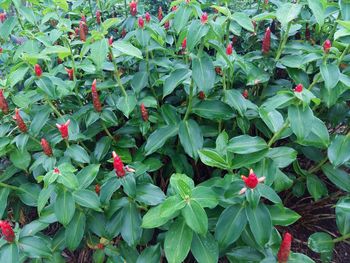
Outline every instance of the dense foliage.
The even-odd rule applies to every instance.
[[[220,258],[233,262],[314,262],[310,257],[290,250],[293,238],[288,231],[301,216],[283,205],[282,197],[311,195],[315,201],[332,194],[332,189],[340,188],[341,192],[335,211],[339,237],[334,237],[324,232],[313,233],[308,240],[308,246],[326,262],[331,259],[334,244],[350,237],[350,185],[349,168],[350,150],[349,116],[350,72],[348,67],[350,43],[350,2],[346,0],[257,1],[239,12],[223,1],[214,6],[208,1],[173,1],[167,11],[164,4],[156,10],[149,1],[138,2],[103,0],[97,1],[31,0],[25,5],[19,0],[0,1],[4,12],[0,14],[1,65],[0,98],[0,154],[1,158],[0,193],[0,229],[3,237],[0,241],[0,262],[65,262],[70,251],[90,251],[89,262],[161,262],[218,262]]]

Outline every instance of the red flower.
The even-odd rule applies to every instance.
[[[126,31],[124,27],[121,33],[121,37],[124,38],[125,37],[127,32]]]
[[[3,48],[1,46],[0,48],[0,53],[4,52],[3,51]]]
[[[11,243],[14,241],[15,237],[14,231],[9,223],[10,222],[0,220],[0,227],[5,240]]]
[[[151,19],[151,17],[149,13],[147,12],[146,11],[145,18],[147,23],[149,23]]]
[[[325,53],[329,53],[329,51],[332,46],[331,41],[328,39],[324,42],[323,47]]]
[[[301,84],[299,84],[295,87],[294,92],[298,92],[299,93],[303,91],[303,85]]]
[[[102,108],[98,93],[96,87],[96,79],[95,79],[92,84],[91,88],[93,103],[94,107],[97,112],[101,112]]]
[[[182,44],[182,49],[185,50],[187,45],[187,40],[188,39],[184,38]]]
[[[101,185],[97,184],[95,186],[95,191],[98,196],[100,193],[100,186]]]
[[[103,248],[104,250],[104,245],[102,243],[98,243],[97,246],[97,248],[102,250]]]
[[[96,20],[97,24],[100,24],[101,22],[101,14],[100,10],[97,10],[96,13]]]
[[[20,131],[24,133],[27,132],[27,127],[22,118],[20,115],[20,110],[16,108],[15,111],[15,116],[13,116],[14,121],[15,120]]]
[[[269,26],[266,30],[263,40],[262,46],[262,50],[263,54],[267,54],[268,53],[270,49],[271,39],[271,32]]]
[[[113,44],[113,36],[111,36],[108,40],[109,47],[110,46],[114,45]]]
[[[229,43],[226,48],[226,53],[227,55],[231,55],[233,51],[233,48],[231,43]]]
[[[168,19],[164,24],[164,27],[167,31],[170,27],[170,22]]]
[[[46,139],[42,138],[41,141],[41,145],[44,152],[47,156],[52,156],[52,150],[50,146],[50,145]]]
[[[205,12],[204,12],[201,17],[201,19],[200,19],[202,24],[205,24],[208,20],[208,14]]]
[[[162,8],[163,7],[159,6],[158,11],[158,20],[161,21],[163,17],[163,13]]]
[[[222,71],[221,67],[215,67],[215,72],[219,75],[223,74],[222,73]]]
[[[68,127],[70,123],[70,122],[69,118],[66,122],[67,123],[61,124],[56,123],[56,126],[59,130],[63,139],[68,139],[69,136],[68,131]]]
[[[56,174],[60,174],[60,170],[56,167],[55,166],[53,173]]]
[[[288,261],[289,256],[291,248],[292,237],[290,233],[286,232],[288,233],[285,233],[283,239],[281,243],[280,248],[277,255],[278,261],[280,263],[287,263]]]
[[[121,159],[116,153],[115,151],[112,152],[113,160],[114,169],[117,175],[117,177],[124,177],[126,172],[125,173],[124,166],[124,165]]]
[[[40,65],[39,64],[35,64],[34,69],[35,73],[37,77],[41,77],[42,73],[42,70]]]
[[[71,69],[65,68],[66,71],[68,75],[69,79],[69,80],[73,80],[74,76],[74,69],[73,68]]]
[[[201,100],[204,100],[206,97],[204,92],[202,91],[201,90],[198,94],[198,98]]]
[[[0,89],[0,108],[4,114],[8,114],[9,110],[8,104],[5,98],[3,93],[3,89]]]
[[[248,99],[249,93],[248,95],[248,91],[249,90],[245,89],[242,94],[245,99]]]
[[[143,29],[144,27],[144,21],[142,17],[139,17],[138,20],[138,24],[139,28]]]
[[[85,24],[87,22],[86,19],[85,15],[81,15],[81,22],[82,20]]]
[[[145,122],[148,121],[149,115],[148,117],[148,112],[144,104],[145,103],[141,103],[140,107],[142,118]]]
[[[1,13],[0,14],[0,20],[2,23],[6,20],[7,16],[5,12]]]
[[[136,2],[133,0],[129,5],[130,9],[130,13],[132,16],[136,16],[137,12],[137,2]]]
[[[267,0],[264,1],[266,5],[267,4],[270,2]]]
[[[79,30],[80,40],[84,42],[86,41],[86,35],[85,24],[86,26],[85,22],[81,21],[80,20],[79,26]]]
[[[173,6],[172,9],[173,13],[174,12],[177,10],[177,6]]]
[[[247,188],[254,189],[258,184],[259,183],[258,178],[255,174],[252,169],[251,169],[249,173],[249,175],[250,176],[246,177],[242,175],[241,177],[245,184]]]

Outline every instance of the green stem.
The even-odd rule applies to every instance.
[[[21,17],[18,10],[16,6],[14,5],[17,18],[20,25],[22,29],[22,30],[26,30],[25,29],[22,22],[20,18]]]
[[[321,75],[319,74],[310,85],[308,89],[310,91],[317,83],[320,79],[321,77]]]
[[[276,61],[278,61],[282,53],[288,39],[288,35],[291,27],[291,22],[289,22],[287,26],[287,28],[284,34],[284,36],[282,40],[282,42],[281,42],[276,55],[275,60]]]
[[[124,4],[125,16],[125,20],[127,18],[128,14],[127,8],[127,4],[126,0],[124,0]]]
[[[112,57],[112,61],[114,68],[114,77],[116,77],[116,79],[121,90],[124,96],[127,97],[127,94],[125,89],[121,81],[118,70],[117,64],[115,62],[113,52],[111,47],[109,47],[109,51]]]
[[[65,141],[67,149],[68,148],[70,147],[68,140],[68,139],[63,140]]]
[[[333,239],[333,243],[335,243],[343,241],[349,238],[350,238],[350,233],[348,234],[347,234],[343,236]]]
[[[115,140],[115,139],[112,134],[111,134],[106,126],[103,121],[101,121],[102,125],[102,126],[104,129],[104,130],[109,137],[113,140]]]
[[[62,117],[62,115],[53,104],[47,97],[47,100],[46,100],[50,107],[51,107],[58,117]]]
[[[192,105],[193,89],[193,79],[191,82],[190,88],[190,92],[188,102],[187,109],[185,115],[184,120],[187,120],[192,109]]]
[[[268,143],[268,147],[271,147],[272,145],[278,138],[281,134],[289,125],[289,120],[286,120],[285,124],[275,133]]]
[[[350,44],[349,43],[342,53],[338,60],[338,67],[340,65],[345,55],[349,52],[350,48]]]
[[[326,157],[320,162],[319,163],[319,164],[312,168],[307,171],[310,173],[314,173],[320,170],[321,167],[328,161],[328,157]]]
[[[18,191],[24,192],[24,190],[18,187],[7,184],[0,182],[0,186],[3,187],[8,188],[13,190]]]

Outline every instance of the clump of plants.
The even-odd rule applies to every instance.
[[[2,235],[0,242],[0,262],[61,262],[82,260],[86,262],[220,262],[315,262],[310,257],[294,249],[293,224],[302,219],[301,215],[284,205],[285,198],[311,196],[316,203],[336,193],[335,217],[338,230],[337,237],[325,232],[316,232],[303,241],[326,262],[331,260],[335,244],[350,238],[350,180],[349,173],[350,147],[349,118],[350,76],[349,66],[350,5],[347,1],[331,2],[315,0],[301,1],[257,1],[241,12],[231,8],[224,1],[214,4],[209,1],[183,0],[172,1],[168,8],[161,6],[151,13],[148,1],[30,1],[25,5],[19,0],[7,0],[0,4],[4,11],[0,15],[1,67],[0,92],[0,171],[0,228]]]

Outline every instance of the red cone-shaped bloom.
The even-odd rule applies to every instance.
[[[279,263],[287,263],[288,261],[289,256],[291,248],[292,237],[291,234],[287,233],[285,233],[279,249],[277,257]]]
[[[10,222],[0,220],[0,227],[5,240],[11,243],[14,241],[15,237],[14,231],[9,223]]]
[[[69,80],[73,80],[74,78],[74,69],[73,68],[71,69],[65,68],[66,71],[68,75],[69,79]]]
[[[101,112],[102,110],[101,102],[100,101],[96,86],[96,79],[95,79],[92,84],[91,88],[93,103],[94,107],[97,112]]]
[[[323,47],[325,53],[329,53],[330,50],[332,46],[331,41],[328,39],[324,42]]]
[[[207,23],[208,19],[208,14],[205,12],[204,12],[201,17],[201,23],[203,24]]]
[[[257,177],[253,171],[252,169],[251,169],[248,177],[242,176],[242,180],[243,180],[247,188],[253,189],[257,186],[259,182]]]
[[[267,54],[270,50],[271,40],[271,32],[269,26],[266,30],[264,37],[262,46],[262,50],[263,54]]]
[[[124,177],[126,172],[125,173],[124,166],[124,165],[121,159],[116,153],[116,152],[113,151],[112,153],[113,159],[113,163],[115,171],[117,175],[117,177]]]
[[[16,108],[15,111],[15,116],[13,116],[14,121],[15,120],[20,131],[24,133],[27,132],[27,127],[22,118],[20,115],[20,110]]]
[[[8,104],[4,96],[3,89],[0,89],[0,108],[4,114],[8,114],[9,110]]]
[[[231,43],[229,43],[226,48],[226,53],[227,55],[231,55],[233,51],[233,48]]]
[[[57,122],[56,126],[60,132],[63,139],[68,139],[69,135],[68,131],[68,127],[70,123],[70,120],[67,120],[67,122],[63,124],[58,124]]]
[[[52,156],[52,150],[49,143],[48,142],[45,138],[42,138],[41,141],[41,145],[44,152],[47,156]]]
[[[97,10],[96,13],[96,23],[99,24],[101,23],[101,14],[100,10]]]
[[[163,7],[159,6],[158,11],[158,19],[160,22],[163,18],[163,13],[162,8]]]
[[[142,118],[145,122],[148,121],[149,115],[148,117],[148,112],[144,104],[145,103],[141,103],[140,107]]]
[[[130,9],[130,13],[132,16],[136,16],[137,12],[137,2],[133,1],[131,1],[129,5]]]
[[[151,19],[151,17],[149,13],[147,12],[146,11],[145,18],[147,23],[149,23]]]
[[[79,26],[79,30],[80,40],[84,42],[86,41],[86,36],[85,23],[82,21],[80,21]]]
[[[303,85],[302,84],[299,84],[295,87],[294,91],[299,93],[303,91]]]
[[[42,73],[42,70],[40,65],[39,64],[35,64],[34,69],[35,73],[37,77],[41,77]]]
[[[139,17],[138,20],[138,24],[139,28],[143,29],[144,27],[144,21],[142,17]]]
[[[182,43],[182,49],[185,50],[187,45],[187,40],[185,37]]]

